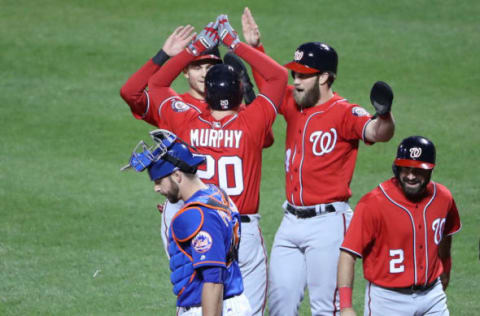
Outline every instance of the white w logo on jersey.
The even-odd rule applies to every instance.
[[[438,218],[434,220],[432,224],[432,228],[434,231],[434,241],[436,245],[437,245],[441,242],[444,230],[446,218]]]
[[[330,132],[317,131],[313,132],[310,136],[310,140],[313,144],[312,150],[314,155],[319,156],[329,153],[333,150],[336,144],[337,138],[337,133],[335,129],[331,127]]]

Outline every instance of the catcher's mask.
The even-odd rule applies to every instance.
[[[149,133],[155,145],[150,146],[146,145],[144,141],[140,141],[134,149],[128,165],[124,166],[121,170],[125,170],[131,168],[135,169],[138,173],[147,169],[151,180],[154,181],[165,177],[178,170],[188,173],[195,174],[199,165],[205,162],[204,156],[194,156],[189,147],[194,151],[197,150],[189,146],[174,134],[166,130],[158,129]]]

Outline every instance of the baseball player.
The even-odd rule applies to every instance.
[[[226,16],[222,15],[217,18],[217,22],[209,24],[196,38],[189,47],[166,63],[148,82],[152,108],[147,114],[147,119],[158,121],[193,146],[206,157],[206,166],[199,168],[199,176],[207,183],[216,184],[230,196],[237,206],[241,215],[243,232],[239,250],[239,262],[245,286],[245,293],[249,300],[255,315],[263,314],[266,298],[267,276],[267,261],[265,248],[259,225],[260,214],[258,215],[262,150],[265,146],[265,139],[275,119],[278,106],[287,82],[287,72],[269,57],[240,42],[236,33],[230,25]],[[255,100],[246,109],[240,110],[242,95],[240,80],[237,74],[229,65],[217,64],[210,68],[205,78],[205,98],[209,108],[205,112],[190,104],[169,87],[172,82],[187,64],[204,50],[216,45],[220,33],[222,42],[236,54],[256,69],[265,82]]]
[[[455,202],[449,190],[443,185],[430,180],[435,163],[435,147],[431,141],[421,136],[413,136],[405,139],[400,143],[393,165],[394,177],[384,182],[361,198],[355,209],[355,213],[342,245],[338,268],[338,283],[340,294],[341,315],[355,315],[352,305],[352,292],[355,260],[358,257],[363,259],[364,276],[367,280],[364,315],[449,315],[444,291],[448,286],[451,263],[450,249],[453,235],[460,230],[461,224]]]
[[[151,98],[147,89],[148,81],[170,57],[178,54],[190,43],[194,35],[193,30],[195,29],[190,25],[177,27],[173,33],[167,38],[162,48],[153,58],[148,61],[136,72],[132,75],[122,87],[120,91],[121,96],[129,106],[135,118],[144,120],[149,123],[159,128],[166,128],[166,126],[162,126],[160,121],[155,120],[155,116],[149,115],[153,108]],[[214,65],[222,62],[217,46],[210,49],[206,50],[197,56],[183,69],[183,73],[188,82],[189,88],[187,92],[180,95],[183,100],[189,104],[193,105],[202,112],[207,109],[207,104],[205,101],[205,89],[204,84],[206,72]],[[250,104],[256,96],[245,68],[241,61],[231,52],[225,54],[225,63],[232,65],[240,75],[244,96],[245,103]],[[158,206],[162,214],[161,235],[166,253],[168,254],[168,235],[168,226],[175,213],[182,207],[183,201],[175,204],[169,203],[167,199],[164,204]],[[264,143],[265,148],[269,147],[273,144],[274,140],[273,132],[270,128]],[[245,108],[242,104],[240,109]]]
[[[147,168],[151,180],[155,183],[154,190],[163,195],[174,204],[181,199],[186,203],[172,220],[169,231],[169,246],[171,277],[174,293],[177,297],[177,315],[227,315],[250,316],[251,312],[247,298],[242,294],[243,290],[242,278],[238,264],[238,248],[240,236],[240,216],[234,204],[226,194],[215,186],[204,184],[196,174],[197,167],[205,162],[205,157],[194,156],[185,143],[177,139],[175,135],[165,130],[157,130],[150,133],[156,145],[147,147],[142,140],[131,155],[129,166],[140,172]]]
[[[328,43],[310,42],[299,46],[295,52],[293,61],[285,65],[292,73],[293,85],[287,87],[279,112],[284,116],[287,126],[285,165],[286,177],[286,200],[283,205],[284,217],[275,237],[270,257],[269,276],[269,310],[271,315],[296,315],[306,287],[308,287],[312,315],[332,315],[339,311],[336,277],[339,249],[352,214],[348,201],[351,195],[350,185],[355,165],[360,140],[368,144],[387,141],[394,135],[394,122],[390,112],[393,94],[389,86],[382,82],[377,82],[372,89],[372,102],[377,114],[372,117],[363,107],[350,103],[331,89],[336,78],[338,58],[336,51]],[[242,17],[242,23],[246,42],[261,51],[260,33],[251,12],[246,8]],[[260,88],[264,84],[254,69],[254,79]]]

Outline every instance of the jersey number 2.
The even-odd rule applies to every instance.
[[[243,192],[244,188],[243,177],[243,171],[242,161],[240,157],[236,156],[224,156],[220,157],[217,162],[211,155],[200,155],[206,157],[206,165],[205,170],[198,170],[197,173],[200,178],[208,180],[212,179],[217,172],[218,179],[218,183],[219,187],[223,189],[229,196],[235,196],[239,195]],[[229,181],[227,174],[228,174],[227,169],[229,165],[233,170],[234,179]],[[234,184],[229,186],[229,183]]]
[[[389,249],[389,254],[392,259],[390,261],[390,273],[400,273],[404,272],[404,267],[403,263],[404,259],[404,251],[401,249],[391,249],[390,251]]]

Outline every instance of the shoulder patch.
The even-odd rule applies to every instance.
[[[184,102],[179,100],[172,100],[171,104],[172,108],[175,112],[183,112],[188,110],[189,108],[190,110],[190,106]]]
[[[176,240],[184,242],[192,238],[199,230],[203,226],[204,216],[203,211],[198,207],[187,208],[181,209],[173,219],[171,224],[173,233]]]
[[[352,114],[355,116],[361,117],[370,115],[364,108],[357,106],[352,108]]]
[[[193,239],[191,243],[194,250],[199,253],[202,253],[206,252],[211,249],[213,242],[211,235],[208,232],[204,231],[200,231]]]

